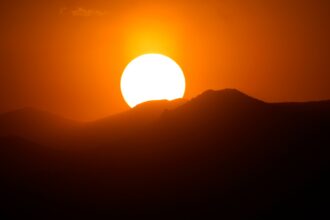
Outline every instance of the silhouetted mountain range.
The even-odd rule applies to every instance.
[[[25,108],[14,111],[0,114],[0,136],[4,137],[7,136],[15,136],[38,142],[38,143],[43,144],[47,144],[59,141],[63,135],[77,129],[82,126],[82,123],[79,123],[72,120],[66,119],[51,113],[31,108]]]
[[[219,91],[210,90],[190,100],[160,101],[144,103],[126,112],[93,122],[81,123],[66,120],[51,114],[30,109],[21,110],[0,115],[1,176],[2,214],[8,216],[30,216],[42,218],[70,216],[75,218],[91,216],[97,218],[104,215],[116,218],[132,217],[175,218],[206,218],[243,219],[260,217],[264,219],[288,217],[297,218],[301,217],[314,218],[329,216],[326,201],[329,194],[330,101],[325,101],[302,103],[267,103],[244,94],[234,89],[228,89]]]

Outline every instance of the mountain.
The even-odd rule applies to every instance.
[[[218,91],[209,90],[189,101],[179,100],[173,102],[163,101],[145,103],[124,113],[81,125],[72,132],[65,132],[66,148],[50,148],[28,141],[18,136],[0,138],[2,150],[0,157],[2,177],[0,188],[1,192],[10,203],[3,205],[2,213],[19,213],[25,215],[47,216],[50,212],[53,216],[61,217],[66,216],[99,218],[104,215],[115,218],[133,217],[172,218],[197,218],[204,219],[217,218],[232,219],[261,218],[266,219],[286,216],[294,218],[310,218],[329,217],[326,199],[330,196],[329,190],[330,122],[330,101],[298,103],[267,103],[249,96],[235,89],[227,89]],[[57,123],[47,121],[44,129],[52,131]],[[30,129],[39,130],[38,123]],[[16,178],[7,177],[11,172]]]
[[[16,136],[42,144],[47,144],[60,141],[65,133],[68,133],[77,129],[81,126],[81,123],[72,120],[66,119],[51,113],[44,111],[31,108],[25,108],[14,111],[0,114],[0,137],[12,136]]]
[[[133,108],[128,111],[112,116],[92,122],[86,124],[84,131],[90,134],[94,133],[98,138],[102,138],[101,135],[105,136],[104,138],[109,138],[109,136],[127,135],[129,133],[143,132],[153,123],[165,112],[176,108],[185,104],[187,101],[183,99],[177,99],[172,101],[163,100],[155,101],[151,101],[140,104]]]

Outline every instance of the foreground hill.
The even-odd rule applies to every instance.
[[[31,108],[25,108],[6,113],[0,114],[0,137],[14,136],[23,138],[39,144],[54,147],[63,146],[68,147],[68,142],[79,141],[84,136],[95,136],[97,133],[97,138],[101,138],[102,134],[106,138],[113,136],[123,135],[135,131],[142,131],[160,117],[163,112],[167,110],[174,109],[184,104],[187,101],[183,99],[178,99],[173,101],[162,100],[143,103],[128,111],[115,115],[95,121],[84,123],[75,121],[61,117],[52,113]]]
[[[85,217],[89,215],[95,218],[105,215],[116,218],[130,217],[177,218],[198,217],[202,219],[218,218],[243,219],[260,217],[264,219],[279,218],[283,216],[312,218],[329,217],[326,200],[329,195],[328,187],[330,132],[330,101],[302,103],[266,103],[246,95],[236,90],[208,91],[189,101],[166,102],[166,101],[147,103],[123,114],[83,125],[72,133],[66,133],[67,148],[51,148],[27,141],[17,136],[0,139],[2,150],[1,159],[1,187],[5,202],[1,211],[5,214],[13,213],[43,217],[51,215],[59,216]]]
[[[54,114],[39,110],[31,108],[25,108],[14,111],[0,114],[0,137],[12,136],[16,136],[42,144],[48,144],[58,142],[63,138],[64,138],[64,134],[74,131],[80,127],[81,123],[76,122],[72,120],[66,119]]]

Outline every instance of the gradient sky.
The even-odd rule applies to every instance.
[[[142,0],[138,1],[118,0],[56,0],[52,1],[32,0],[21,1],[15,0],[2,0],[0,7],[0,22],[1,26],[0,43],[0,112],[7,111],[28,106],[40,108],[79,120],[92,120],[129,109],[120,93],[120,77],[126,65],[135,57],[145,53],[160,53],[170,56],[178,62],[185,73],[187,82],[186,98],[191,98],[208,89],[235,88],[266,101],[298,101],[330,99],[330,43],[330,2],[325,0],[279,0],[273,1],[251,0],[214,0],[190,1]]]

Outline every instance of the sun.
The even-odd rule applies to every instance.
[[[132,108],[141,103],[153,100],[172,100],[182,98],[185,92],[185,79],[183,71],[177,63],[169,57],[159,54],[144,54],[131,61],[126,67],[121,78],[121,92],[127,104]]]

